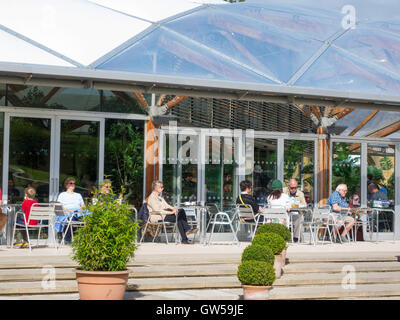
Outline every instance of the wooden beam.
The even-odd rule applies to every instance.
[[[176,105],[177,104],[182,101],[187,97],[185,96],[176,96],[166,104],[168,108],[169,109]]]
[[[318,139],[318,168],[317,166],[318,173],[318,192],[319,206],[321,207],[325,205],[329,197],[330,191],[329,185],[330,151],[330,146],[329,139]],[[322,126],[317,129],[317,134],[323,134],[326,132]]]
[[[156,133],[156,127],[154,123],[152,118],[145,122],[146,128],[146,148],[145,152],[146,154],[145,169],[146,179],[145,177],[146,185],[146,190],[145,199],[151,194],[152,190],[151,186],[153,181],[159,179],[159,169],[158,171],[159,165],[158,161],[159,153],[159,144],[158,137]]]
[[[311,113],[309,111],[305,110],[304,106],[303,105],[295,104],[295,107],[308,117],[311,117]]]
[[[349,136],[353,136],[366,124],[379,112],[379,110],[375,110],[364,119],[349,135]]]
[[[378,130],[367,135],[365,136],[370,137],[379,137],[377,138],[385,137],[394,133],[400,130],[400,121],[397,121],[389,125],[379,129]]]
[[[355,110],[354,108],[348,108],[350,109],[346,109],[337,115],[337,118],[338,120],[349,114]]]
[[[161,94],[158,100],[157,105],[160,106],[162,105],[167,95],[166,94],[162,94],[162,96]]]
[[[336,107],[331,111],[330,115],[333,116],[334,116],[344,111],[346,109],[343,107]]]
[[[133,92],[133,94],[136,98],[141,106],[144,108],[148,106],[147,102],[144,97],[142,93],[138,92]]]
[[[59,91],[60,87],[54,87],[41,101],[42,104],[46,104],[55,94]]]
[[[314,114],[318,119],[319,120],[321,120],[322,116],[321,111],[320,113],[320,108],[318,106],[312,105],[314,106],[311,106],[312,111]]]

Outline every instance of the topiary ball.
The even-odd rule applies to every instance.
[[[245,261],[252,260],[259,261],[263,261],[273,265],[275,260],[274,255],[271,249],[266,245],[263,245],[253,244],[245,248],[242,254],[242,262]]]
[[[279,235],[275,233],[261,233],[256,235],[253,239],[252,244],[257,245],[267,245],[272,251],[274,255],[279,255],[282,251],[285,248],[286,244],[285,240]]]
[[[261,261],[247,260],[249,261],[243,261],[238,267],[237,276],[240,282],[245,285],[262,286],[271,286],[276,279],[275,274],[275,270],[273,266],[267,262]]]
[[[291,240],[291,233],[288,227],[282,224],[278,223],[267,223],[262,225],[257,228],[257,234],[262,233],[275,233],[280,235],[286,242]]]

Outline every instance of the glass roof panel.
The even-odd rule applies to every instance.
[[[232,14],[226,14],[225,11],[209,8],[206,10],[202,10],[168,23],[164,26],[170,29],[180,33],[186,37],[202,44],[227,56],[241,64],[248,66],[282,82],[287,82],[291,77],[321,46],[321,42],[309,39],[300,34],[293,32],[288,32],[276,26],[240,15]]]
[[[400,76],[400,34],[397,36],[392,33],[369,27],[362,24],[353,29],[350,30],[334,42],[335,46],[338,46],[367,61],[377,66],[385,68],[389,72],[396,72]]]
[[[384,94],[394,96],[400,96],[400,80],[382,72],[371,66],[366,65],[350,55],[331,46],[303,75],[300,79],[296,81],[295,86],[334,90],[345,92],[376,94]]]
[[[0,62],[7,62],[18,63],[22,61],[28,64],[33,64],[48,65],[69,67],[73,67],[75,66],[64,60],[59,58],[54,55],[47,52],[35,46],[4,31],[0,30],[0,42],[1,46],[0,55]]]
[[[163,75],[209,79],[215,79],[233,81],[267,83],[273,83],[265,78],[228,61],[200,46],[196,46],[189,41],[167,31],[159,28],[146,37],[113,58],[99,66],[97,69],[105,70],[122,71]]]
[[[18,1],[0,1],[0,23],[6,27],[84,65],[88,65],[148,27],[152,24],[109,10],[86,1],[72,0],[67,1],[29,0],[20,0]]]
[[[144,19],[155,22],[194,8],[199,6],[201,4],[194,3],[184,0],[154,0],[150,1],[136,0],[90,0],[90,2],[96,3],[103,6],[116,10]]]
[[[325,40],[337,32],[341,27],[341,22],[342,16],[340,12],[324,10],[323,9],[315,10],[315,5],[312,9],[305,7],[301,7],[298,3],[289,5],[282,1],[271,1],[259,3],[251,3],[251,5],[247,2],[234,6],[229,6],[223,9],[224,11],[240,15],[246,18],[251,18],[281,29],[282,31],[291,32],[298,34],[304,34],[307,38],[314,39]]]

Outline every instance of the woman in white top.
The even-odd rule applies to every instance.
[[[78,193],[74,192],[75,188],[75,179],[71,176],[64,181],[64,186],[67,191],[60,193],[58,197],[57,202],[62,205],[65,215],[69,217],[73,215],[72,220],[79,220],[77,219],[83,215],[80,213],[75,213],[85,208],[84,202],[82,196]],[[55,232],[63,232],[65,228],[65,224],[55,223]],[[70,243],[71,239],[71,229],[69,228],[65,237],[65,243]],[[61,221],[65,222],[67,217],[62,216],[58,216],[56,221]]]
[[[64,182],[64,186],[66,190],[65,192],[60,193],[57,200],[63,207],[64,211],[69,212],[75,212],[84,209],[85,205],[82,197],[81,194],[74,192],[75,188],[75,179],[71,177],[68,177]]]
[[[272,183],[272,193],[268,196],[267,201],[268,205],[272,208],[281,207],[285,207],[287,211],[289,211],[291,206],[291,202],[290,197],[286,194],[282,192],[283,186],[281,181],[276,179]]]

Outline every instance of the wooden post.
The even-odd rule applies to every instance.
[[[145,165],[146,179],[146,190],[145,199],[149,196],[152,190],[151,191],[152,182],[159,179],[159,142],[159,138],[156,132],[157,128],[153,122],[152,116],[146,123],[146,151],[145,149],[146,157]]]
[[[318,142],[318,192],[319,206],[324,206],[329,198],[330,190],[329,175],[330,177],[330,156],[331,158],[330,149],[330,143],[329,139],[319,139]],[[317,134],[324,134],[325,130],[322,126],[317,129]]]

